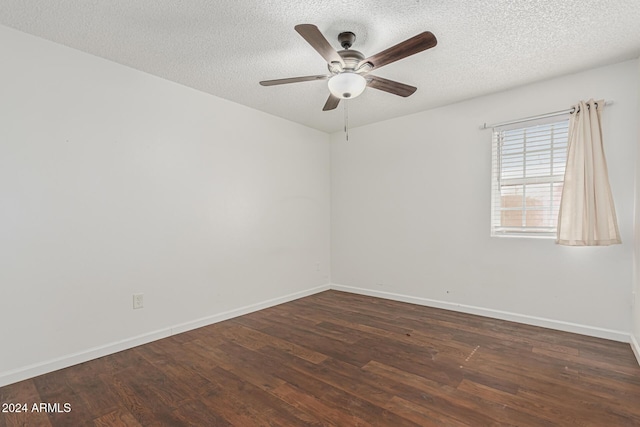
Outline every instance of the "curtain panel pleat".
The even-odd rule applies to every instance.
[[[592,99],[587,102],[580,101],[570,119],[568,148],[563,190],[559,211],[556,243],[571,246],[604,246],[621,243],[613,199],[610,187],[602,138],[601,113],[605,104],[603,100],[597,101]]]

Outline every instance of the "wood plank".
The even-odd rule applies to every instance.
[[[425,427],[432,426],[469,427],[469,424],[461,422],[452,417],[435,410],[413,403],[395,395],[385,406],[389,410],[396,413],[401,413],[403,417],[415,422],[420,425]]]
[[[51,423],[46,413],[40,412],[31,412],[32,404],[41,402],[42,400],[32,379],[13,384],[0,388],[0,404],[18,404],[21,406],[19,413],[15,407],[10,410],[7,407],[7,412],[0,413],[0,426],[5,427],[30,426],[37,426],[50,427]],[[26,403],[26,413],[22,408]]]
[[[379,405],[373,404],[366,398],[351,392],[346,384],[340,384],[329,376],[326,375],[327,371],[323,366],[315,365],[272,348],[265,348],[261,353],[268,357],[263,358],[264,368],[285,380],[289,384],[314,396],[321,397],[323,402],[337,408],[344,413],[345,421],[360,418],[364,420],[379,420],[387,425],[400,426],[414,426],[412,422],[387,410]],[[358,378],[348,378],[349,383],[358,382]],[[347,362],[341,362],[349,365]]]
[[[71,413],[0,413],[0,427],[92,425],[98,426],[227,425],[289,425],[294,426],[344,425],[421,426],[503,425],[530,426],[553,425],[640,425],[640,368],[628,344],[433,308],[335,291],[328,291],[188,332],[0,388],[0,403],[71,403]]]
[[[174,417],[169,409],[163,405],[159,397],[154,394],[151,390],[145,387],[145,385],[131,376],[135,376],[135,369],[122,371],[112,376],[102,375],[103,380],[107,386],[113,393],[119,397],[123,409],[130,413],[141,424],[145,426],[164,425],[179,425],[178,418]]]
[[[285,402],[308,413],[323,425],[341,426],[344,423],[354,426],[369,426],[373,425],[360,418],[352,414],[346,414],[342,409],[330,404],[325,404],[324,397],[317,397],[306,391],[287,383],[283,384],[271,392]]]
[[[229,418],[235,417],[235,413],[242,415],[245,421],[250,419],[250,423],[243,424],[230,418],[231,424],[244,425],[273,425],[294,426],[313,425],[305,421],[306,416],[296,408],[281,400],[269,393],[245,381],[236,375],[217,366],[214,375],[209,379],[218,384],[223,395]],[[211,398],[202,399],[206,404],[219,409],[219,395]]]
[[[121,409],[117,409],[93,420],[93,425],[96,427],[141,427],[141,425],[128,411]]]
[[[64,405],[69,404],[71,409],[70,412],[58,412],[58,409],[53,409],[50,413],[48,408],[44,410],[48,417],[52,426],[84,425],[94,418],[95,412],[88,407],[84,398],[75,393],[69,383],[68,379],[75,371],[74,367],[56,371],[49,374],[37,377],[33,380],[41,399],[39,403]],[[113,407],[109,405],[110,411]]]
[[[212,408],[199,400],[193,400],[187,402],[172,412],[178,419],[182,421],[183,425],[222,427],[231,426],[232,424],[227,421]]]
[[[504,415],[502,411],[490,411],[491,407],[486,401],[480,403],[476,399],[457,392],[455,387],[445,386],[422,376],[399,369],[377,362],[371,362],[364,369],[390,381],[398,379],[408,387],[404,392],[397,394],[401,397],[419,406],[423,406],[441,414],[452,417],[461,422],[471,423],[473,425],[497,425]],[[411,389],[421,390],[419,393],[407,392]]]

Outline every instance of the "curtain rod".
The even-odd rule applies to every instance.
[[[511,121],[504,122],[488,125],[485,123],[479,128],[482,130],[498,127],[514,124],[535,120],[567,114],[571,114],[575,111],[575,107],[572,108],[540,115],[528,117]],[[607,106],[613,104],[613,101],[606,101],[604,105]]]

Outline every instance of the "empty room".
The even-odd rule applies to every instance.
[[[0,426],[441,426],[640,425],[640,2],[627,0],[462,1],[194,1],[0,0]]]

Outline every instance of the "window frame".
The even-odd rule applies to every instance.
[[[558,206],[554,205],[554,185],[564,184],[564,163],[561,173],[554,173],[555,159],[554,155],[559,152],[566,159],[568,147],[569,113],[523,122],[518,122],[492,129],[491,199],[490,232],[490,237],[514,237],[555,239],[557,235],[557,210]],[[551,186],[548,199],[550,203],[546,209],[551,215],[555,215],[554,227],[544,226],[526,226],[527,212],[540,211],[544,209],[528,209],[526,191],[527,185],[547,184]],[[503,160],[504,139],[507,132],[513,132],[523,131],[522,151],[516,154],[522,155],[522,177],[504,178],[502,172],[505,168]],[[542,165],[549,167],[550,175],[542,176],[527,176],[527,165],[531,164],[527,159],[527,155],[534,152],[545,155],[547,152],[550,160]],[[549,148],[527,151],[526,134],[550,125]],[[523,201],[520,207],[510,207],[503,206],[504,187],[514,188],[517,186],[522,186],[522,197]],[[508,211],[521,212],[521,226],[516,226],[503,225],[503,213]],[[565,136],[560,138],[553,135],[554,129],[561,129]],[[552,126],[563,124],[558,128]]]

